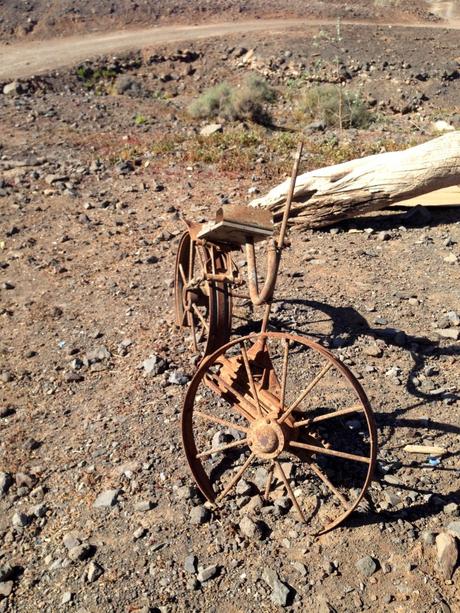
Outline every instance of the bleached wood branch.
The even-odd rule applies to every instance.
[[[291,213],[291,223],[311,227],[321,227],[367,212],[381,209],[392,204],[446,187],[460,184],[460,131],[454,131],[406,150],[379,154],[312,171],[298,176]],[[286,199],[289,182],[287,179],[264,196],[252,201],[249,206],[268,208],[276,213],[282,209]]]

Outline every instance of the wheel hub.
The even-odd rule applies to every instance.
[[[286,437],[282,427],[273,419],[269,417],[264,417],[255,421],[250,425],[248,438],[249,440],[249,445],[254,453],[259,457],[265,459],[269,459],[277,457],[284,449],[286,442]]]

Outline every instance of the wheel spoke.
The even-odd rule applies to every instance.
[[[335,412],[314,417],[296,422],[291,426],[295,428],[314,423],[316,423],[337,417],[356,412],[364,410],[362,404],[358,404],[347,408],[335,411]]]
[[[326,374],[334,364],[332,362],[328,362],[323,368],[320,372],[306,388],[302,392],[299,396],[289,408],[280,418],[277,423],[283,423],[286,419],[297,407]]]
[[[218,502],[223,499],[238,482],[246,470],[255,458],[255,454],[251,452],[251,454],[237,473],[230,481],[224,489],[222,493],[216,498],[217,503]]]
[[[253,415],[252,410],[245,408],[248,403],[244,403],[240,402],[239,404],[236,403],[231,406],[246,419],[249,421],[253,421]],[[206,386],[210,389],[216,393],[216,395],[220,397],[222,395],[222,391],[216,383],[212,379],[210,375],[205,375],[204,380]]]
[[[246,433],[249,432],[247,428],[231,422],[205,413],[204,412],[195,410],[194,414],[208,421],[220,424],[229,428]]]
[[[337,496],[344,507],[348,510],[349,506],[348,502],[345,498],[335,486],[331,482],[328,477],[324,474],[313,460],[309,460],[308,463],[310,468],[329,489]]]
[[[273,461],[270,467],[268,472],[266,484],[265,483],[264,498],[266,500],[268,500],[274,473],[275,465],[274,461]]]
[[[213,373],[213,378],[229,392],[234,395],[241,404],[245,407],[247,407],[245,410],[250,414],[252,419],[255,419],[255,412],[256,408],[248,398],[244,396],[230,384],[228,383],[221,377],[217,374]]]
[[[288,494],[288,495],[297,511],[302,521],[304,522],[306,521],[303,513],[299,505],[286,476],[279,461],[275,459],[275,463]]]
[[[195,242],[192,240],[190,240],[189,262],[189,278],[192,279],[193,277],[193,273],[195,261]]]
[[[183,269],[182,263],[179,263],[179,272],[183,282],[184,286],[188,285],[187,284],[187,280]]]
[[[194,319],[193,314],[189,311],[188,319],[189,321],[189,327],[191,327],[192,337],[193,348],[195,352],[198,352],[198,348],[196,336],[196,328]]]
[[[289,339],[285,339],[283,363],[282,371],[281,390],[280,407],[280,411],[283,411],[284,409],[286,391],[287,373],[288,366],[289,346]]]
[[[358,461],[363,463],[370,464],[371,460],[367,456],[362,456],[325,448],[313,445],[303,443],[295,441],[291,441],[289,444],[290,446],[311,451],[315,453],[319,453],[344,459]]]
[[[247,444],[247,438],[244,438],[212,449],[200,453],[196,455],[196,458],[200,458],[207,457],[214,454],[219,453],[223,451]]]
[[[215,254],[214,245],[211,245],[210,251],[211,265],[212,274],[216,275],[215,258]]]
[[[201,322],[203,326],[207,331],[209,334],[209,326],[202,314],[199,310],[197,306],[193,303],[192,304],[193,311],[194,311]]]
[[[252,373],[250,367],[245,344],[243,341],[242,346],[242,356],[251,390],[254,400],[256,404],[258,416],[260,417],[262,416],[262,412],[258,395],[255,385]]]
[[[203,255],[200,249],[198,247],[197,251],[199,258],[202,271],[203,274],[206,279],[207,272],[207,268],[205,260],[203,259]]]

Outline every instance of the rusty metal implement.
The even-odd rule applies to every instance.
[[[239,501],[249,494],[259,493],[269,514],[280,515],[290,507],[314,534],[322,534],[338,526],[359,506],[371,481],[376,461],[377,439],[374,417],[366,394],[352,372],[329,351],[310,338],[289,333],[269,330],[269,320],[282,252],[285,248],[289,216],[302,150],[300,143],[295,160],[288,196],[277,238],[271,215],[264,211],[237,205],[221,207],[213,221],[201,224],[187,222],[187,229],[180,240],[175,273],[176,324],[190,332],[192,349],[201,361],[185,395],[182,416],[182,436],[185,453],[194,479],[206,499],[217,507],[236,496]],[[234,308],[238,300],[253,307],[265,305],[260,332],[237,337],[231,327],[238,321]],[[257,272],[255,242],[268,241],[265,280],[261,288]],[[232,256],[233,252],[244,250],[247,262],[247,280],[243,277]]]

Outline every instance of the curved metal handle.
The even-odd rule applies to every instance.
[[[248,287],[251,300],[255,307],[270,302],[273,296],[280,261],[281,251],[273,240],[269,243],[267,258],[267,272],[265,281],[261,291],[259,292],[257,273],[257,269],[255,252],[253,239],[246,241],[246,251],[248,271]]]

